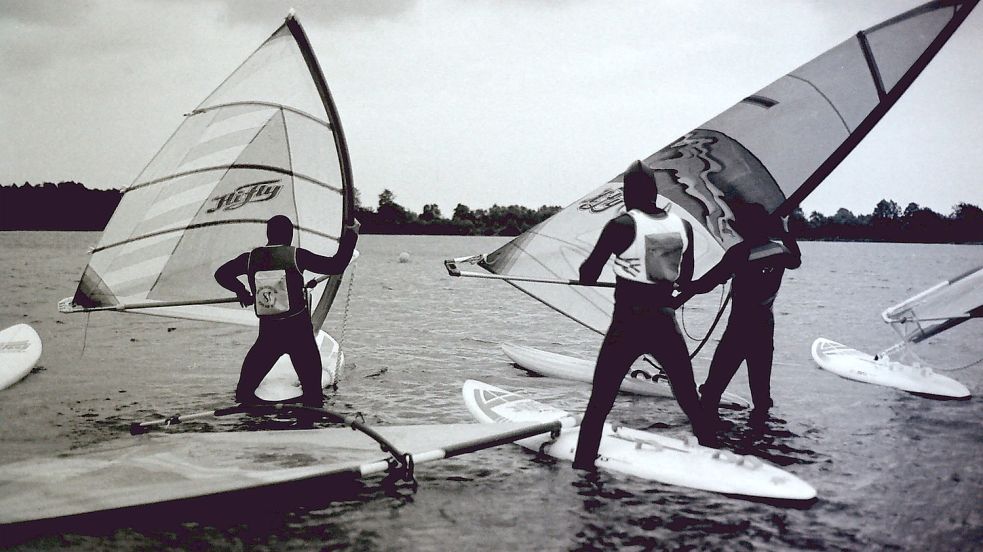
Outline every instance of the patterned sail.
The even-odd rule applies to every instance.
[[[882,314],[883,319],[893,327],[906,342],[916,343],[955,326],[970,319],[983,317],[983,265],[954,278],[940,283],[895,306],[885,310]]]
[[[730,206],[736,199],[761,204],[771,213],[784,216],[792,211],[849,153],[895,103],[972,10],[978,0],[930,2],[859,33],[759,91],[642,161],[655,172],[660,196],[657,204],[687,219],[694,226],[695,278],[704,274],[720,261],[725,251],[742,240],[731,224],[735,216]],[[623,209],[621,176],[616,177],[491,254],[467,259],[498,275],[559,280],[577,280],[579,266],[591,250],[603,226]],[[513,285],[595,331],[603,332],[609,323],[613,305],[611,289],[512,281]],[[610,263],[602,274],[601,280],[614,281]]]
[[[280,27],[191,113],[129,187],[92,254],[72,301],[71,310],[82,311],[144,303],[185,304],[140,310],[133,312],[252,325],[257,317],[237,304],[205,305],[193,304],[230,295],[212,279],[217,266],[243,252],[266,243],[265,222],[275,214],[286,214],[296,226],[294,244],[326,256],[336,252],[343,226],[352,222],[354,197],[348,152],[340,120],[316,58],[300,24],[291,14]],[[332,277],[312,291],[315,328],[321,326],[341,279]]]

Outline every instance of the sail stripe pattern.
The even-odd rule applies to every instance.
[[[138,302],[191,302],[226,297],[230,294],[215,283],[212,274],[223,262],[266,242],[265,221],[277,213],[289,216],[297,229],[293,244],[327,256],[336,252],[343,225],[350,222],[352,186],[346,148],[337,115],[319,68],[312,70],[310,45],[296,19],[291,16],[215,90],[184,117],[182,123],[127,190],[93,252],[72,302],[84,309]],[[255,315],[234,304],[153,309],[156,314],[254,325]],[[331,303],[326,284],[313,290],[313,301]]]
[[[900,96],[969,13],[978,0],[931,2],[902,14],[854,36],[784,76],[642,161],[655,173],[659,189],[658,205],[689,220],[694,227],[695,277],[700,277],[721,261],[725,250],[741,242],[731,205],[738,201],[760,204],[770,213],[786,215],[847,155]],[[578,278],[578,270],[607,221],[623,212],[622,177],[618,176],[484,258],[480,266],[496,274],[566,280]],[[597,332],[605,332],[614,306],[611,290],[524,282],[509,282],[535,298]],[[601,275],[602,280],[614,280],[610,262]]]

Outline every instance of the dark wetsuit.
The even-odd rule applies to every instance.
[[[772,307],[780,287],[785,270],[797,268],[800,264],[800,252],[793,239],[786,236],[783,242],[788,251],[756,260],[747,260],[752,247],[746,242],[730,249],[721,265],[737,266],[733,270],[731,311],[726,329],[715,351],[706,382],[700,388],[703,406],[710,415],[716,412],[721,396],[742,363],[747,362],[749,385],[755,410],[762,414],[772,406],[770,384],[774,347],[774,317]]]
[[[236,400],[240,402],[256,402],[255,390],[270,371],[278,358],[284,354],[289,355],[302,387],[302,402],[309,406],[321,406],[323,402],[321,379],[322,366],[309,309],[305,304],[302,309],[283,318],[271,317],[259,317],[259,332],[256,340],[244,359],[236,392]],[[321,256],[301,248],[296,248],[296,262],[298,270],[324,274],[342,274],[350,263],[357,237],[354,232],[346,232],[341,239],[338,252],[332,257]],[[218,283],[241,297],[250,294],[238,277],[248,273],[250,252],[246,252],[223,265],[215,272],[215,278]]]
[[[676,321],[672,300],[673,282],[643,283],[618,277],[616,281],[614,314],[600,350],[594,372],[591,396],[582,421],[574,463],[576,468],[588,468],[594,465],[605,421],[614,403],[623,379],[634,362],[643,354],[650,354],[656,359],[668,376],[678,403],[689,419],[695,434],[703,437],[706,433],[687,347]],[[610,221],[603,231],[594,250],[581,267],[580,280],[587,283],[596,282],[605,263],[612,253],[617,254],[626,250],[635,238],[635,224],[629,215],[622,215]],[[692,272],[692,230],[687,226],[689,246],[683,256],[683,265],[678,282],[688,282]]]

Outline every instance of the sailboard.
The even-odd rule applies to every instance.
[[[319,495],[338,488],[338,482],[366,478],[398,467],[412,470],[414,466],[487,448],[559,429],[557,421],[487,425],[475,423],[376,427],[369,434],[344,427],[303,430],[185,433],[177,434],[157,433],[121,438],[51,458],[35,458],[0,466],[0,547],[51,530],[59,531],[67,527],[118,527],[130,520],[145,520],[147,511],[179,514],[190,505],[208,500],[230,501],[247,492],[284,497],[288,504],[306,489],[317,489]]]
[[[904,301],[883,311],[881,317],[901,336],[901,341],[876,355],[870,355],[824,338],[818,338],[812,345],[812,356],[819,367],[848,379],[891,387],[930,397],[965,399],[970,397],[970,392],[965,385],[932,369],[915,352],[914,345],[972,319],[983,317],[983,265],[949,280],[943,281]]]
[[[252,309],[244,309],[212,278],[217,267],[240,254],[266,243],[265,222],[276,213],[288,216],[295,225],[295,245],[327,256],[337,252],[342,229],[354,221],[354,196],[351,165],[341,121],[317,59],[299,21],[292,15],[196,108],[184,115],[184,120],[128,188],[89,258],[74,295],[59,302],[61,312],[117,311],[249,326],[258,325]],[[332,373],[322,380],[330,382],[342,359],[335,340],[320,329],[342,282],[342,274],[319,280],[310,292],[312,325],[321,346],[322,365]],[[271,376],[276,379],[283,369],[275,369]]]
[[[694,439],[684,440],[657,433],[605,424],[595,467],[641,478],[679,486],[741,496],[802,501],[815,499],[816,489],[796,476],[760,459],[701,446]],[[579,418],[565,411],[479,381],[467,380],[462,389],[463,397],[469,411],[476,420],[488,424],[527,422],[559,421],[562,427],[557,432],[540,434],[514,442],[524,448],[564,460],[573,460],[579,435]]]
[[[929,2],[862,31],[782,77],[643,160],[655,176],[659,189],[658,205],[690,222],[694,230],[694,279],[703,276],[720,262],[725,252],[743,240],[735,228],[735,201],[759,204],[776,217],[787,215],[841,163],[894,105],[968,16],[979,0]],[[503,280],[595,332],[605,333],[613,312],[612,260],[601,273],[601,286],[579,286],[579,267],[592,249],[605,223],[624,210],[622,175],[617,176],[493,252],[444,261],[450,275]],[[483,268],[487,273],[461,270],[470,264]]]
[[[528,371],[544,376],[588,383],[592,383],[596,361],[555,353],[517,344],[505,343],[500,346],[504,354],[516,365]],[[668,398],[675,397],[667,379],[658,369],[633,366],[620,385],[620,392],[644,396]],[[720,407],[732,409],[746,409],[752,405],[749,401],[733,393],[723,392]]]
[[[0,390],[10,387],[26,376],[33,368],[41,356],[42,344],[40,337],[32,326],[26,324],[17,324],[0,331]]]

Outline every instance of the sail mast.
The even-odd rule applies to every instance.
[[[342,226],[339,236],[343,235],[345,226],[352,224],[354,217],[354,191],[352,171],[346,139],[337,109],[319,63],[314,53],[307,36],[292,11],[286,18],[286,26],[298,44],[325,108],[335,137],[335,145],[341,171],[343,194]],[[322,326],[339,289],[343,275],[333,275],[327,281],[325,290],[312,313],[312,325],[315,332]]]

